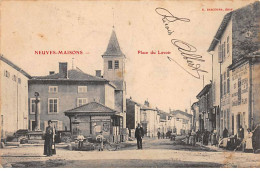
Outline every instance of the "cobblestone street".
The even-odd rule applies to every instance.
[[[136,150],[135,141],[129,142],[127,146],[116,151],[70,151],[66,149],[66,145],[57,145],[57,155],[50,157],[46,157],[42,155],[43,147],[42,145],[28,145],[20,147],[8,147],[4,149],[1,149],[1,159],[2,167],[40,167],[44,168],[49,167],[79,167],[77,168],[86,167],[90,168],[103,167],[150,167],[217,167],[260,167],[260,161],[259,154],[225,151],[212,146],[207,147],[201,146],[197,144],[195,147],[187,146],[179,139],[174,143],[168,139],[144,139],[143,146],[143,150]]]

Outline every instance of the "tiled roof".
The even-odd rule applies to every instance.
[[[7,64],[12,67],[16,70],[18,71],[28,78],[31,78],[31,76],[26,72],[22,69],[6,58],[2,56],[4,55],[0,55],[0,60],[1,60]]]
[[[140,104],[137,102],[136,102],[130,98],[128,98],[126,99],[127,103],[130,102],[134,103],[135,104],[140,107],[142,105]]]
[[[207,84],[199,93],[196,97],[199,98],[206,93],[209,92],[210,88],[211,88],[211,84]]]
[[[190,118],[193,116],[191,114],[184,112],[180,110],[175,110],[170,112],[172,113],[170,114],[177,115],[179,114]]]
[[[100,103],[96,102],[91,102],[89,103],[88,103],[84,105],[80,106],[70,110],[65,111],[64,113],[67,114],[85,113],[106,113],[115,114],[116,112],[116,111]]]
[[[222,36],[222,35],[226,28],[231,18],[232,12],[231,12],[227,14],[226,14],[223,19],[213,39],[208,50],[207,50],[208,52],[213,51],[218,43],[218,40],[220,40]]]
[[[141,105],[141,110],[152,110],[157,111],[157,110],[152,108],[145,105]]]
[[[73,69],[68,71],[68,78],[64,78],[64,75],[60,73],[52,74],[53,75],[41,76],[35,76],[31,79],[36,80],[69,80],[86,81],[107,81],[106,79],[90,75],[78,70]]]
[[[103,55],[103,57],[110,56],[116,56],[114,57],[124,56],[124,55],[121,50],[117,39],[115,31],[113,29],[108,45],[106,51]]]

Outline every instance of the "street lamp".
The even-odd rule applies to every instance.
[[[38,103],[41,101],[37,98],[39,97],[39,93],[37,92],[34,93],[36,99],[35,100],[35,131],[39,131],[40,129],[39,117],[38,110]]]

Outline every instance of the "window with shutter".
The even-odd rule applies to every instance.
[[[57,131],[58,130],[62,130],[63,128],[62,121],[58,121]]]
[[[82,105],[87,104],[88,101],[87,98],[77,98],[77,107],[82,106]]]

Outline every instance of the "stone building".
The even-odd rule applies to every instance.
[[[140,104],[132,100],[131,96],[129,99],[126,99],[126,126],[129,130],[134,129],[136,128],[138,123],[141,123],[141,109]]]
[[[211,131],[215,129],[216,121],[216,117],[214,113],[212,111],[212,99],[211,84],[207,84],[199,93],[196,97],[197,97],[198,101],[199,113],[199,129],[200,131],[204,131],[206,129],[207,131]]]
[[[180,110],[172,110],[170,114],[172,115],[172,118],[174,123],[174,127],[176,131],[177,135],[181,135],[186,134],[191,130],[192,126],[192,115],[186,112],[184,112]]]
[[[29,126],[30,130],[33,130],[35,125],[35,98],[34,93],[37,92],[39,93],[39,97],[38,112],[40,116],[40,127],[44,132],[48,120],[52,120],[57,130],[69,130],[70,124],[69,118],[63,114],[64,112],[94,101],[98,102],[112,109],[114,109],[115,104],[114,97],[115,86],[105,79],[97,76],[92,76],[81,71],[82,70],[74,69],[68,70],[67,63],[59,63],[59,73],[50,72],[50,74],[46,76],[36,76],[29,80]]]
[[[102,56],[104,63],[103,68],[104,70],[103,77],[107,80],[111,81],[115,86],[115,109],[120,112],[123,116],[123,128],[126,128],[126,92],[125,71],[125,56],[121,50],[114,30],[112,30],[112,32],[107,48],[105,52]]]
[[[0,120],[1,126],[0,125],[1,131],[1,139],[5,138],[9,135],[13,135],[13,133],[19,129],[28,129],[28,81],[31,77],[29,74],[6,58],[1,55],[0,58],[0,103],[0,112],[1,116]]]
[[[214,37],[208,50],[212,55],[213,61],[212,70],[214,71],[212,77],[212,90],[214,113],[216,113],[216,128],[219,136],[222,137],[224,127],[228,128],[229,135],[236,134],[237,130],[240,125],[244,126],[244,130],[253,126],[252,116],[258,115],[253,110],[252,92],[249,91],[253,90],[258,91],[257,87],[258,83],[257,80],[249,82],[251,80],[257,71],[257,64],[255,65],[253,70],[249,69],[253,66],[251,64],[240,65],[246,60],[250,54],[259,52],[259,25],[260,13],[259,15],[260,2],[255,2],[253,3],[233,11],[225,15]],[[250,84],[255,82],[255,86],[251,87]],[[254,55],[253,59],[257,59],[257,55]],[[259,109],[255,108],[256,112]],[[244,111],[237,111],[241,109]],[[243,85],[241,84],[243,79]]]
[[[145,135],[152,138],[153,137],[157,136],[157,132],[159,127],[160,121],[160,115],[158,115],[157,109],[152,108],[147,100],[146,102],[145,100],[145,105],[141,105],[141,123],[144,130]]]

